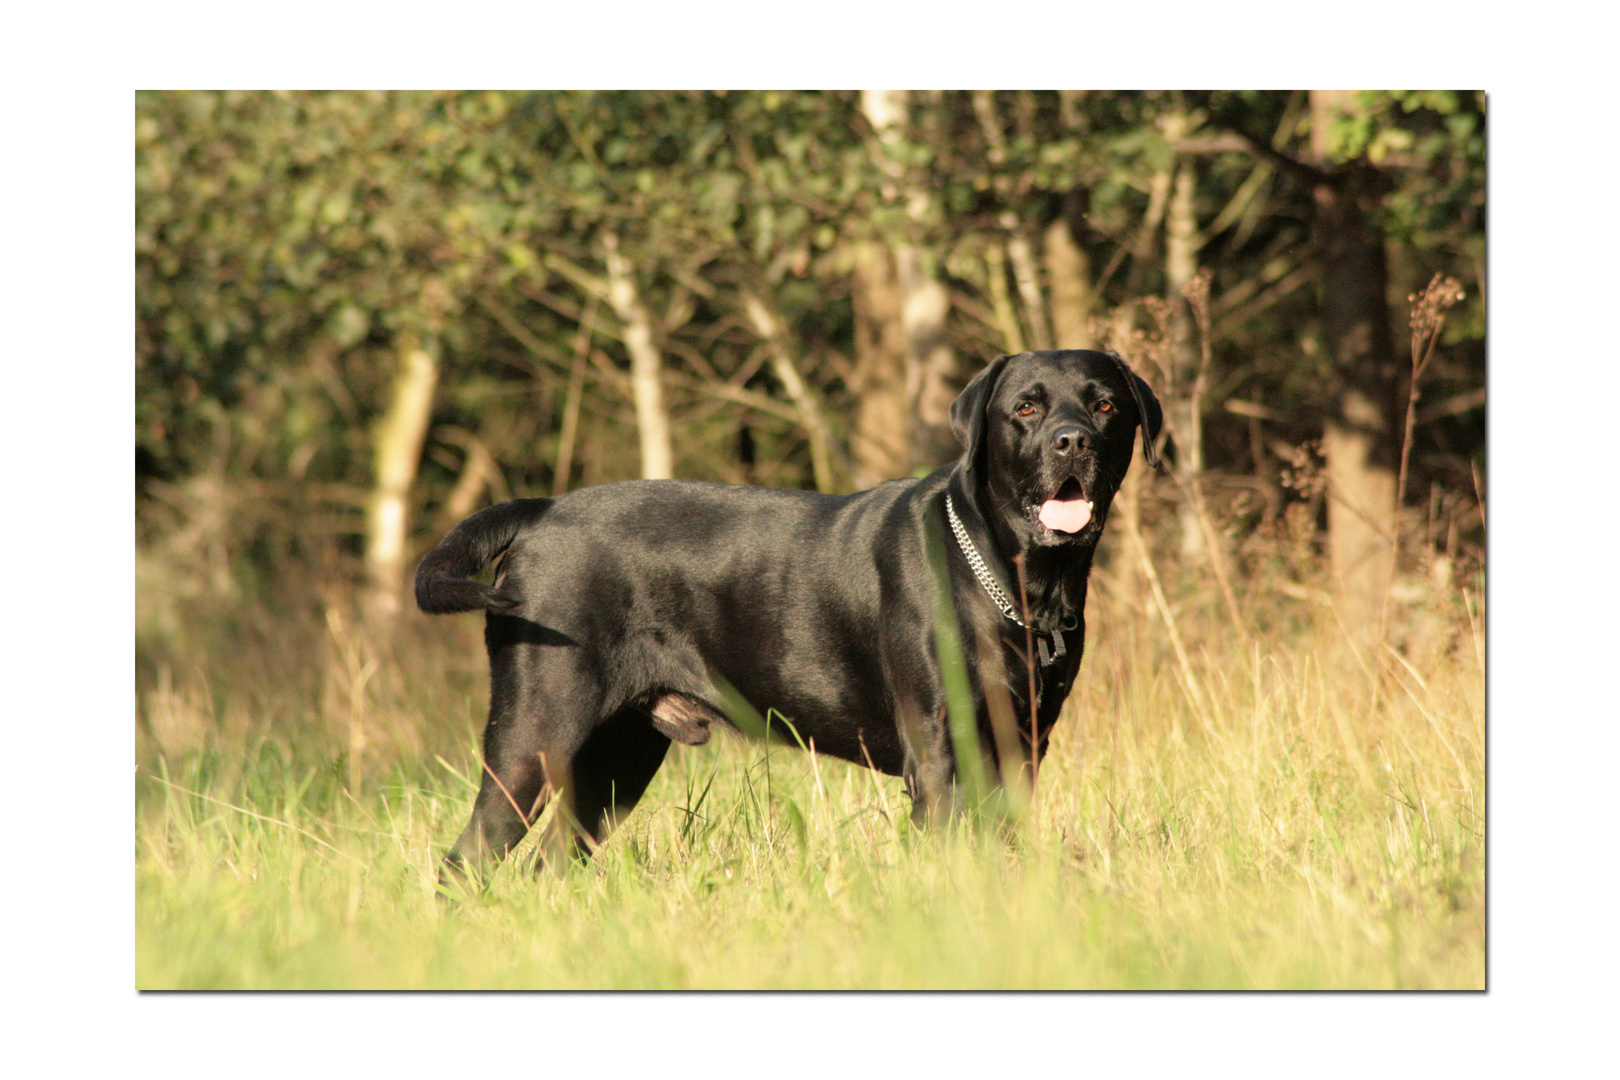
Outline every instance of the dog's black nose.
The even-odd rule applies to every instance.
[[[1074,454],[1089,447],[1089,437],[1084,428],[1076,424],[1068,424],[1057,428],[1052,434],[1052,446],[1057,453],[1065,455]]]

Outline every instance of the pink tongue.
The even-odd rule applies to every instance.
[[[1051,530],[1069,533],[1077,532],[1084,528],[1091,518],[1092,504],[1084,499],[1075,498],[1065,500],[1053,499],[1046,501],[1041,507],[1038,520]]]

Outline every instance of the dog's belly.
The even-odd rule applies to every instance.
[[[842,497],[668,481],[639,482],[580,492],[559,501],[535,529],[513,543],[496,581],[526,598],[516,615],[555,633],[555,642],[578,648],[591,659],[577,668],[599,681],[607,710],[634,702],[645,706],[656,727],[674,740],[694,745],[707,739],[705,706],[728,711],[720,679],[791,743],[786,724],[817,751],[899,775],[904,758],[881,654],[880,633],[885,617],[885,581],[897,578],[896,563],[921,559],[912,549],[904,499],[914,481],[894,482],[856,496]]]
[[[719,675],[763,718],[790,723],[798,740],[823,753],[898,775],[904,760],[894,717],[894,692],[882,658],[883,570],[868,547],[832,548],[779,559],[776,551],[767,552],[745,571],[715,581],[715,592],[682,614],[708,672]]]
[[[802,654],[779,661],[754,661],[746,666],[717,661],[711,670],[722,677],[755,714],[766,720],[774,735],[816,751],[893,774],[902,772],[903,754],[887,690],[866,672],[856,658],[833,655],[834,650],[822,649],[812,662]]]

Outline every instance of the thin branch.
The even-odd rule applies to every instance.
[[[1420,411],[1416,418],[1416,423],[1421,426],[1443,418],[1468,412],[1485,407],[1487,400],[1487,391],[1484,386],[1455,395]]]
[[[581,322],[565,397],[563,422],[561,427],[559,451],[553,479],[553,495],[558,496],[567,491],[574,455],[583,390],[585,368],[591,351],[591,342],[596,322],[599,301],[593,294],[585,319]]]
[[[1437,272],[1422,292],[1409,296],[1411,337],[1411,373],[1401,449],[1395,503],[1396,516],[1394,521],[1388,572],[1380,612],[1378,639],[1380,645],[1384,644],[1390,598],[1399,552],[1399,520],[1407,485],[1411,447],[1413,442],[1421,380],[1431,361],[1446,320],[1446,311],[1464,297],[1461,284],[1446,275]]]
[[[535,356],[550,363],[565,374],[570,368],[560,350],[543,341],[523,324],[516,314],[502,302],[489,294],[480,292],[476,301],[516,340]]]
[[[1335,175],[1303,161],[1274,147],[1270,141],[1261,139],[1244,130],[1240,123],[1229,116],[1217,113],[1211,117],[1211,123],[1238,136],[1251,153],[1277,164],[1285,171],[1313,185],[1334,184],[1337,179]]]
[[[485,771],[498,788],[526,826],[533,823],[517,801],[486,760],[480,761]]]
[[[604,299],[610,299],[609,282],[592,274],[565,257],[549,251],[543,256],[542,261],[546,268],[569,280],[586,293]]]
[[[1135,522],[1125,515],[1126,532],[1135,549],[1148,581],[1155,604],[1164,622],[1186,686],[1188,700],[1197,718],[1207,731],[1211,726],[1203,700],[1204,692],[1192,669],[1177,623],[1164,592],[1146,544]]]
[[[818,490],[831,493],[835,486],[829,450],[831,438],[815,396],[803,377],[793,357],[786,322],[774,304],[768,304],[761,293],[749,289],[743,296],[746,313],[769,350],[774,370],[793,403],[809,439],[813,470]]]

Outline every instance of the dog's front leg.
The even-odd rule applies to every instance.
[[[948,820],[958,809],[955,761],[950,741],[946,710],[943,704],[926,706],[903,702],[900,709],[902,741],[905,753],[903,775],[907,790],[913,801],[912,820],[919,825]]]

